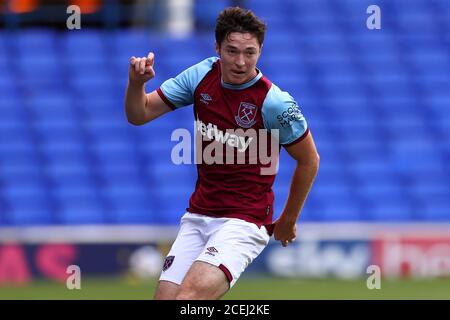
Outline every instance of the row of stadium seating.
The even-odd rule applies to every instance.
[[[280,1],[283,5],[265,0],[248,2],[270,24],[259,67],[272,81],[297,99],[308,121],[321,157],[320,171],[302,214],[302,221],[450,221],[450,61],[448,53],[450,38],[442,27],[449,26],[450,7],[439,2],[411,1],[403,13],[399,0],[386,4],[387,8],[382,29],[371,31],[365,28],[367,1],[343,1],[333,5],[326,1]],[[129,56],[145,56],[149,50],[155,51],[157,77],[146,86],[148,90],[155,89],[163,81],[203,58],[214,55],[213,33],[196,34],[184,40],[139,30],[86,30],[61,33],[44,29],[26,29],[16,33],[0,31],[0,225],[137,223],[176,224],[187,206],[196,178],[195,165],[174,165],[171,160],[171,151],[176,142],[171,140],[171,133],[178,128],[193,129],[193,115],[190,107],[171,113],[143,127],[134,127],[127,123],[123,108]],[[284,151],[274,188],[276,196],[275,211],[279,215],[287,195],[294,163]],[[404,27],[407,17],[414,17],[413,33]],[[286,12],[292,12],[292,19],[280,18]],[[348,14],[348,20],[341,17],[344,12]]]

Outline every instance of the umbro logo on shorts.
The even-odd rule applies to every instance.
[[[170,268],[170,267],[173,263],[175,256],[167,256],[164,262],[163,269],[163,271],[165,271]]]
[[[218,251],[215,247],[208,247],[207,250],[206,254],[208,254],[214,256],[216,255],[214,254],[219,252]]]

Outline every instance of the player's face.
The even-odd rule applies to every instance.
[[[257,75],[256,64],[260,55],[261,51],[257,38],[253,34],[247,33],[234,32],[229,34],[227,38],[224,39],[220,45],[216,44],[216,50],[220,57],[221,68],[222,72],[222,79],[225,83],[234,84],[242,84],[252,79]]]

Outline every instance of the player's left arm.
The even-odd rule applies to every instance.
[[[284,247],[296,239],[296,223],[318,171],[320,158],[315,145],[311,132],[308,132],[305,138],[295,144],[285,147],[290,156],[296,160],[296,165],[291,182],[289,195],[284,209],[282,213],[275,223],[274,232],[274,236],[275,240],[279,240]]]
[[[296,161],[296,165],[291,182],[289,195],[285,207],[280,216],[274,223],[274,227],[273,232],[275,240],[279,240],[283,246],[287,246],[289,242],[294,241],[296,236],[296,222],[303,207],[316,175],[318,171],[319,163],[319,156],[313,138],[306,120],[301,111],[297,103],[291,95],[273,84],[267,94],[262,107],[262,114],[265,127],[271,131],[275,129],[278,130],[278,141]]]

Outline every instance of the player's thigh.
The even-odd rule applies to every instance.
[[[238,219],[230,219],[218,230],[210,237],[204,249],[196,261],[202,261],[207,262],[219,268],[226,276],[229,282],[231,288],[236,282],[240,276],[244,271],[262,251],[267,245],[270,239],[269,234],[264,226],[260,228],[254,224]]]
[[[181,285],[177,299],[196,300],[218,299],[224,295],[228,291],[229,287],[228,279],[222,270],[215,266],[202,261],[195,261],[189,270]]]
[[[156,291],[154,295],[154,300],[175,300],[177,295],[178,295],[180,289],[180,285],[177,284],[169,281],[162,280],[158,282],[158,283]]]
[[[175,284],[180,285],[189,269],[204,247],[205,243],[205,240],[202,235],[201,224],[197,218],[187,214],[181,219],[181,224],[179,232],[164,262],[160,278],[159,280],[171,282]]]

